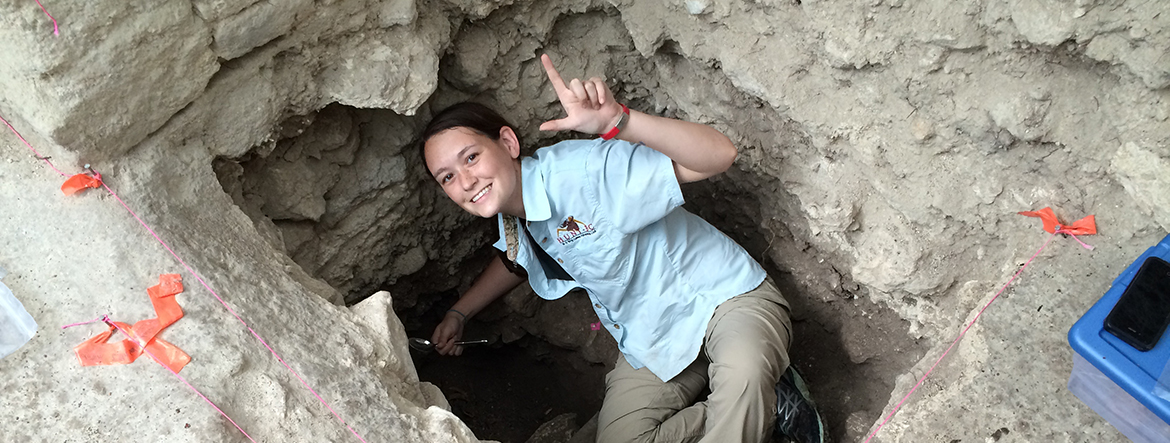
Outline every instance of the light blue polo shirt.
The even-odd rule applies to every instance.
[[[642,144],[597,139],[565,141],[539,150],[522,160],[522,193],[528,228],[534,238],[575,280],[547,279],[526,235],[520,235],[516,261],[528,272],[530,285],[542,299],[557,299],[578,286],[586,291],[603,326],[611,333],[633,368],[647,367],[662,380],[669,380],[681,372],[698,356],[709,319],[720,302],[756,288],[766,277],[764,270],[743,248],[707,222],[680,207],[684,201],[670,158]],[[503,225],[505,218],[499,217],[500,239],[494,246],[506,251]]]

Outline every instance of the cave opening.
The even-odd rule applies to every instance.
[[[811,383],[832,440],[860,440],[888,402],[895,378],[920,359],[928,344],[908,336],[909,325],[890,309],[870,302],[865,289],[848,278],[848,259],[818,249],[806,240],[810,234],[795,197],[784,191],[785,157],[818,154],[796,123],[760,100],[740,91],[715,63],[690,59],[668,39],[649,58],[638,53],[615,12],[603,10],[568,14],[544,34],[510,22],[505,8],[485,19],[461,25],[449,54],[441,60],[439,88],[415,116],[332,104],[312,114],[290,116],[276,130],[277,136],[240,157],[216,159],[214,168],[225,191],[252,220],[266,240],[322,285],[315,291],[337,304],[351,305],[381,289],[393,294],[394,306],[409,336],[428,338],[443,313],[469,285],[492,255],[489,245],[496,236],[494,223],[465,213],[449,201],[423,169],[414,138],[429,115],[450,103],[470,99],[490,104],[519,126],[528,152],[568,135],[539,134],[534,123],[557,117],[560,111],[545,82],[535,53],[556,53],[567,76],[603,74],[620,100],[642,111],[712,124],[738,142],[741,154],[732,170],[711,180],[684,186],[686,206],[744,246],[768,271],[793,306],[794,337],[791,359]],[[560,419],[576,431],[600,409],[604,376],[618,354],[612,337],[587,326],[597,320],[585,297],[570,295],[556,301],[542,301],[524,284],[470,321],[465,338],[487,338],[490,344],[469,348],[458,358],[411,352],[419,377],[441,388],[453,409],[480,438],[522,443],[541,425]]]

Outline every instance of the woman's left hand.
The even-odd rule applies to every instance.
[[[553,65],[548,55],[543,54],[541,60],[551,83],[567,115],[565,118],[543,122],[538,129],[545,131],[571,130],[591,134],[602,134],[612,128],[622,110],[621,106],[614,100],[608,87],[600,77],[593,77],[583,82],[575,77],[567,85]]]

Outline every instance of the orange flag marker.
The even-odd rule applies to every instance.
[[[1043,229],[1050,233],[1056,233],[1058,228],[1061,232],[1076,235],[1094,235],[1097,233],[1094,214],[1087,216],[1073,223],[1068,225],[1060,223],[1053,211],[1050,207],[1046,207],[1038,211],[1032,211],[1018,212],[1021,215],[1040,218],[1043,222]]]
[[[144,353],[143,348],[174,372],[178,372],[192,359],[177,346],[155,337],[164,329],[182,317],[183,313],[174,296],[183,291],[180,274],[162,274],[158,285],[150,287],[147,291],[156,313],[156,318],[141,320],[132,326],[119,322],[109,323],[110,329],[81,343],[74,348],[76,354],[82,366],[125,364],[131,363]],[[132,337],[113,343],[107,342],[118,328]]]
[[[72,176],[62,185],[61,190],[65,195],[70,196],[87,188],[97,188],[101,186],[102,182],[99,175],[97,176],[91,176],[85,173],[81,173]]]

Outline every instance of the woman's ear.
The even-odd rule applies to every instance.
[[[518,138],[513,129],[507,125],[500,128],[499,139],[513,159],[519,158],[520,153],[520,148]]]

